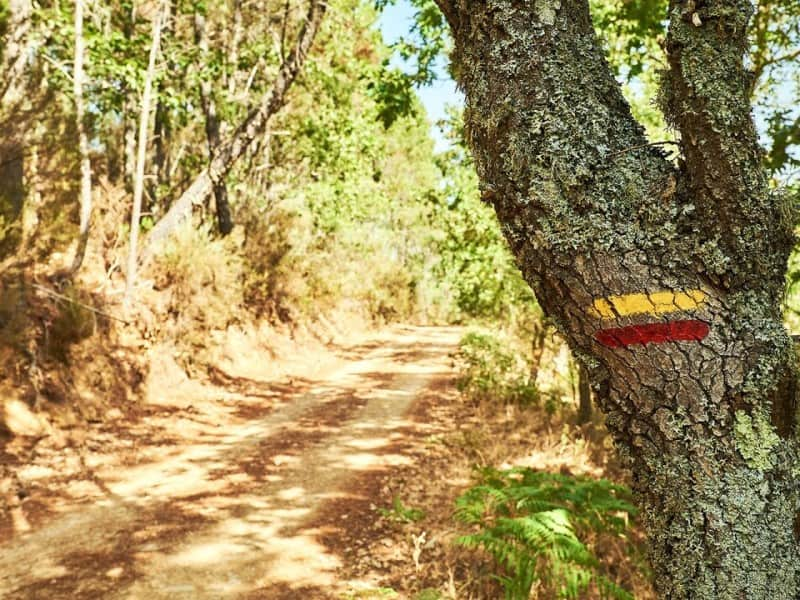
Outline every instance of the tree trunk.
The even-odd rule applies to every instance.
[[[170,159],[170,150],[172,139],[172,127],[169,110],[165,102],[162,98],[163,82],[159,82],[155,115],[153,143],[154,147],[154,155],[153,159],[156,175],[155,183],[152,187],[150,195],[155,205],[153,209],[157,210],[159,195],[159,188],[169,189],[171,185],[171,175],[172,167]],[[165,10],[166,14],[164,31],[164,35],[168,40],[174,32],[171,25],[172,5],[171,0],[166,3]]]
[[[592,27],[587,0],[491,1],[437,0],[453,30],[455,71],[467,97],[465,120],[484,196],[493,203],[517,262],[544,310],[588,369],[594,386],[607,390],[597,398],[621,455],[632,474],[650,544],[656,587],[664,598],[797,599],[800,595],[800,535],[795,351],[782,323],[781,305],[787,256],[793,245],[793,216],[782,197],[768,188],[748,101],[749,77],[743,65],[747,22],[752,10],[749,0],[707,0],[696,4],[670,1],[669,67],[662,94],[668,118],[681,133],[684,160],[677,168],[646,140],[612,76]]]
[[[137,270],[137,251],[141,214],[141,208],[144,185],[145,167],[152,87],[156,62],[159,51],[161,31],[166,14],[167,1],[160,4],[153,22],[152,40],[149,57],[148,68],[145,76],[139,125],[136,167],[134,181],[134,190],[129,249],[127,265],[124,305],[126,309],[129,305],[135,283]]]
[[[84,6],[84,0],[75,0],[74,24],[75,32],[74,51],[73,84],[80,165],[79,213],[80,215],[78,244],[69,273],[73,276],[79,271],[84,259],[88,242],[92,209],[91,164],[89,154],[89,143],[86,128],[83,92],[85,73],[84,67],[85,51],[85,42],[83,36]]]
[[[136,162],[136,122],[133,116],[136,104],[133,99],[133,95],[128,89],[122,111],[123,115],[122,120],[122,139],[124,156],[123,161],[123,178],[126,191],[132,192],[133,188],[133,182],[135,178]]]
[[[531,364],[529,378],[530,384],[535,386],[541,366],[542,357],[544,352],[548,326],[543,321],[537,324],[532,337],[531,350]]]
[[[227,55],[229,68],[226,70],[228,95],[232,98],[236,96],[239,51],[239,47],[241,43],[242,31],[242,0],[233,0],[233,18],[232,31]]]
[[[135,97],[135,89],[123,79],[121,83],[121,93],[123,97],[121,124],[122,134],[121,147],[123,151],[123,181],[126,191],[133,192],[133,183],[135,176],[136,152],[136,120],[134,116],[137,104]],[[128,9],[120,12],[124,17],[122,21],[122,32],[127,44],[130,43],[135,33],[135,17],[136,3],[131,3]]]
[[[591,422],[592,418],[592,403],[590,383],[588,372],[585,366],[579,363],[578,366],[578,378],[579,404],[577,414],[577,424],[580,426]]]
[[[23,172],[23,188],[26,195],[24,199],[21,214],[21,230],[20,243],[17,253],[23,262],[30,255],[34,255],[31,251],[35,241],[38,228],[40,223],[39,210],[42,204],[41,177],[39,170],[39,142],[35,130],[33,134],[29,134],[29,138],[26,142],[30,155]]]
[[[25,143],[27,136],[14,126],[17,122],[16,115],[25,101],[30,74],[25,68],[31,45],[31,27],[32,5],[30,0],[10,0],[6,5],[6,30],[0,42],[0,114],[4,128],[4,136],[0,146],[0,272],[20,254],[22,234],[19,221],[26,208],[23,176],[28,150]]]
[[[154,130],[154,164],[156,172],[156,180],[158,185],[167,188],[171,185],[171,176],[172,166],[170,160],[170,149],[172,133],[172,129],[168,109],[163,101],[158,100],[156,107]],[[156,193],[152,197],[157,198]]]
[[[29,35],[32,24],[31,20],[33,9],[31,0],[9,0],[7,6],[8,10],[7,33],[2,41],[3,45],[0,67],[0,104],[4,107],[12,107],[24,99],[24,93],[31,42]]]
[[[205,130],[207,139],[209,158],[213,157],[216,150],[220,144],[220,123],[218,117],[211,84],[205,77],[201,77],[200,88],[200,96],[205,118]],[[228,235],[233,229],[226,183],[224,177],[220,181],[214,184],[213,189],[215,200],[215,209],[218,225],[218,231],[224,236]],[[206,36],[206,24],[205,17],[199,13],[195,13],[194,19],[195,35],[195,41],[202,55],[208,57],[208,44]]]
[[[189,215],[193,205],[202,203],[213,190],[214,186],[224,179],[238,160],[263,131],[270,118],[282,108],[286,101],[286,94],[303,65],[316,35],[328,5],[322,0],[311,0],[306,19],[298,36],[295,47],[283,63],[270,92],[263,97],[259,105],[251,111],[245,120],[233,133],[229,138],[218,147],[207,168],[200,174],[151,231],[148,237],[148,245],[144,253],[144,261],[151,254],[155,245],[167,237]]]

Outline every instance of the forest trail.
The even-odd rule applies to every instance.
[[[462,330],[454,328],[396,326],[346,349],[337,367],[310,380],[295,379],[279,385],[216,374],[228,394],[184,404],[156,406],[145,417],[89,431],[80,448],[39,449],[36,462],[19,471],[22,481],[40,481],[24,492],[29,495],[11,526],[0,531],[0,598],[115,598],[168,599],[342,597],[337,574],[346,553],[337,546],[337,527],[348,529],[348,503],[377,497],[364,473],[398,468],[410,459],[403,452],[405,439],[420,428],[407,417],[418,395],[452,376],[452,358]]]

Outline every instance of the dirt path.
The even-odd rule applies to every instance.
[[[75,445],[40,449],[34,462],[18,470],[26,497],[12,524],[0,532],[0,598],[167,598],[172,599],[337,597],[342,585],[336,576],[346,553],[333,551],[327,524],[332,514],[346,525],[348,500],[363,500],[376,490],[352,487],[369,472],[404,465],[409,459],[401,450],[412,425],[406,417],[419,393],[451,375],[450,357],[461,332],[454,328],[398,327],[346,350],[341,366],[322,377],[279,384],[239,379],[217,372],[218,383],[225,383],[225,392],[190,403],[154,407],[146,417],[97,426]]]

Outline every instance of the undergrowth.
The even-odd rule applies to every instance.
[[[151,268],[149,274],[154,280],[154,288],[163,293],[157,300],[153,298],[152,303],[157,305],[157,310],[168,317],[158,326],[165,337],[174,340],[189,362],[202,361],[209,346],[209,333],[224,329],[241,317],[243,301],[244,262],[237,252],[239,242],[237,234],[221,239],[213,237],[207,226],[196,228],[188,224],[179,229],[169,241],[162,257]]]
[[[394,496],[391,508],[379,508],[378,512],[382,517],[391,521],[402,523],[411,523],[419,521],[425,518],[425,511],[420,509],[406,506],[398,496]]]
[[[608,481],[541,472],[528,468],[497,469],[485,468],[479,470],[479,482],[459,497],[456,503],[456,520],[474,528],[476,532],[460,537],[458,543],[469,548],[482,548],[493,557],[499,568],[495,576],[502,585],[508,600],[527,600],[536,585],[542,597],[575,598],[593,588],[602,598],[633,599],[632,594],[616,583],[604,569],[594,552],[591,541],[601,536],[625,536],[629,526],[629,518],[636,514],[628,489]]]
[[[458,389],[470,399],[478,402],[489,400],[522,405],[537,405],[539,401],[539,393],[530,376],[530,365],[512,345],[488,334],[471,331],[460,340],[458,358],[460,376],[457,382]]]

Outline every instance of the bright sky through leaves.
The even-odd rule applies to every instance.
[[[437,79],[432,85],[420,88],[418,93],[427,113],[432,126],[432,135],[436,143],[436,151],[445,150],[449,144],[436,126],[436,122],[446,117],[445,108],[448,104],[463,105],[463,96],[456,89],[456,85],[447,72],[445,64],[446,59],[442,58],[437,65]],[[384,9],[377,24],[387,44],[391,44],[397,41],[401,36],[409,34],[413,25],[414,9],[406,0],[399,0],[396,4],[388,6]],[[395,57],[399,67],[403,65],[400,59]]]

